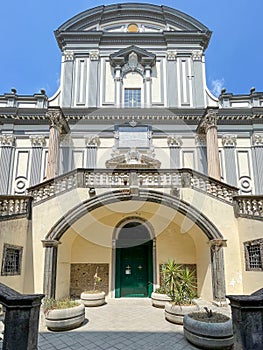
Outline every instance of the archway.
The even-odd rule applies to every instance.
[[[114,213],[114,208],[118,207],[120,218],[125,216],[126,223],[119,226],[119,228],[127,225],[127,215],[122,214],[126,205],[130,206],[133,203],[145,203],[139,205],[154,206],[160,211],[162,207],[162,211],[173,210],[177,218],[184,218],[191,221],[198,229],[210,242],[212,280],[213,298],[221,300],[225,298],[225,284],[224,267],[223,246],[224,240],[221,234],[218,230],[208,218],[195,208],[182,200],[160,192],[152,191],[140,190],[139,195],[126,194],[121,191],[115,191],[97,196],[82,203],[64,215],[48,234],[45,241],[43,242],[46,249],[46,253],[44,277],[44,292],[49,296],[55,296],[56,264],[56,251],[59,240],[68,229],[86,215],[90,215],[100,208],[111,208],[111,213]],[[112,247],[116,246],[116,241],[118,234],[112,236]],[[149,230],[152,239],[154,236],[150,229]],[[115,267],[111,266],[111,271],[115,271]],[[118,227],[117,221],[114,225]],[[137,214],[135,212],[129,216]],[[207,243],[203,243],[208,247]],[[112,253],[115,251],[112,248]],[[110,285],[115,286],[115,283]],[[135,217],[133,220],[136,221]]]

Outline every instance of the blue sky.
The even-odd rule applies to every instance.
[[[52,96],[56,92],[59,83],[61,54],[55,40],[53,32],[64,22],[78,13],[95,6],[106,5],[113,3],[126,3],[131,1],[118,1],[52,0],[39,1],[33,0],[13,0],[11,1],[2,1],[0,16],[0,43],[1,47],[0,62],[0,94],[9,92],[12,87],[16,88],[18,94],[33,94],[44,88],[48,96]],[[211,41],[206,53],[206,66],[207,86],[217,95],[223,86],[230,92],[237,94],[248,93],[252,85],[258,91],[263,91],[263,22],[262,18],[263,10],[263,0],[249,0],[165,0],[161,2],[152,0],[153,4],[173,7],[188,14],[197,19],[209,28],[213,33]]]

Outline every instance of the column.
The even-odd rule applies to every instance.
[[[183,143],[181,137],[179,136],[170,136],[167,138],[167,142],[170,149],[170,168],[172,169],[176,169],[180,168],[180,159],[181,147]]]
[[[32,136],[30,137],[32,148],[31,166],[30,177],[30,186],[33,186],[40,183],[41,181],[41,171],[42,159],[43,147],[45,146],[46,142],[45,137],[43,136]]]
[[[255,194],[262,194],[263,192],[263,175],[262,177],[263,171],[263,133],[255,133],[252,138],[252,152],[253,166],[254,174],[255,190]]]
[[[73,51],[64,50],[63,55],[62,67],[61,88],[61,105],[64,107],[69,107],[73,104],[72,97],[73,78],[74,64],[74,55]]]
[[[55,298],[56,292],[56,285],[57,263],[57,251],[58,245],[62,242],[60,242],[56,240],[42,240],[43,247],[45,248],[45,257],[44,274],[44,278],[43,291],[46,297],[51,298]]]
[[[87,163],[86,167],[92,169],[97,168],[97,149],[100,145],[100,140],[98,136],[93,136],[85,139],[86,143],[87,151]]]
[[[220,239],[213,239],[209,241],[209,242],[211,254],[212,276],[213,292],[213,296],[214,300],[220,302],[225,301],[226,295],[225,283],[224,262],[223,249],[226,245],[226,240]]]
[[[207,175],[208,170],[207,167],[207,154],[206,139],[206,135],[202,134],[197,134],[199,135],[196,135],[195,139],[197,154],[197,170],[202,173]]]
[[[144,71],[145,77],[145,103],[144,103],[146,108],[147,108],[151,107],[152,103],[152,91],[151,86],[152,82],[151,73],[151,68],[148,64],[145,68],[145,73]]]
[[[120,67],[119,65],[115,67],[115,102],[115,106],[119,108],[121,107],[121,103],[122,79],[122,74],[121,65]]]
[[[206,133],[207,152],[208,172],[208,176],[212,177],[218,180],[221,180],[220,168],[219,151],[218,146],[217,123],[217,112],[213,110],[208,110],[202,123]]]
[[[0,145],[1,149],[0,164],[0,194],[6,195],[11,194],[11,187],[13,175],[12,173],[13,169],[13,162],[15,143],[15,139],[14,135],[10,135],[4,134],[0,136]]]
[[[235,155],[236,139],[236,135],[223,135],[222,138],[222,144],[224,148],[225,160],[226,178],[226,182],[231,185],[236,186],[237,186],[237,176],[236,159]]]
[[[98,84],[99,82],[98,77],[99,57],[99,51],[97,50],[91,50],[89,54],[90,61],[89,66],[90,64],[89,71],[89,83],[88,102],[88,106],[91,107],[96,107],[99,105],[98,100]]]
[[[50,122],[49,142],[48,153],[47,169],[46,176],[47,180],[55,177],[59,175],[59,170],[60,148],[60,136],[63,131],[69,129],[60,109],[51,109],[47,112],[47,116]]]

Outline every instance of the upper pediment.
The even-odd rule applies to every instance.
[[[156,55],[148,51],[134,45],[133,45],[126,48],[120,50],[110,55],[111,64],[114,66],[118,65],[122,66],[128,62],[131,67],[133,63],[133,65],[137,65],[137,61],[143,66],[148,65],[152,66],[154,64]]]
[[[81,13],[73,17],[58,28],[58,32],[65,31],[94,31],[138,33],[145,33],[169,31],[205,32],[209,32],[208,28],[192,17],[175,9],[165,6],[159,6],[150,4],[134,3],[125,3],[121,4],[115,4],[107,6],[99,6]]]

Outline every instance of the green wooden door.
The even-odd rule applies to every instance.
[[[152,289],[152,241],[141,245],[130,247],[117,249],[116,279],[116,297],[147,297],[151,295]]]

